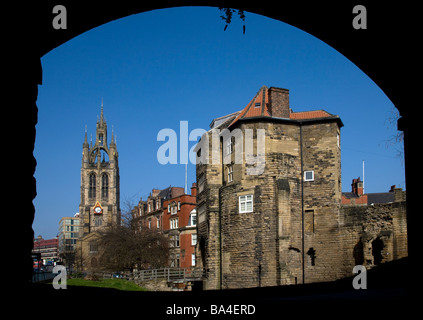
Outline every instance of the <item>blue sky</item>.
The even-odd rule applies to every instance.
[[[389,123],[394,105],[376,84],[351,62],[335,50],[313,36],[285,23],[246,12],[246,33],[242,34],[242,23],[236,14],[226,32],[218,8],[187,7],[151,11],[114,21],[84,33],[50,52],[42,58],[43,84],[39,86],[38,105],[39,110],[34,154],[36,158],[37,197],[34,201],[36,212],[33,228],[36,236],[40,234],[46,239],[56,236],[60,217],[74,215],[78,210],[80,199],[80,170],[85,127],[95,138],[95,126],[102,98],[104,102],[104,112],[109,130],[109,143],[113,124],[119,155],[121,186],[121,207],[126,200],[137,202],[141,196],[146,199],[152,188],[164,188],[168,186],[184,186],[186,165],[160,165],[157,160],[157,149],[164,143],[156,140],[160,129],[170,128],[179,133],[179,121],[188,121],[189,131],[198,128],[208,129],[211,119],[243,109],[262,85],[286,88],[290,90],[290,106],[295,111],[322,109],[340,116],[344,124],[341,131],[343,191],[350,191],[351,180],[362,175],[362,161],[365,160],[365,192],[386,192],[393,184],[405,188],[404,168],[397,154],[397,146],[387,146],[387,141],[396,134],[396,124]],[[188,164],[188,185],[195,181],[195,165]]]

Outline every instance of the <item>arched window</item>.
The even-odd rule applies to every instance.
[[[105,172],[102,176],[102,199],[107,199],[108,197],[108,176]]]
[[[96,177],[95,173],[91,173],[89,176],[89,186],[88,197],[91,198],[95,198],[96,192]]]

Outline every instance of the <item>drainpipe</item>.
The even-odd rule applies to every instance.
[[[222,224],[221,193],[221,188],[219,188],[219,200],[218,198],[219,204],[219,289],[222,290],[223,267],[222,262],[222,251],[223,247],[222,240]],[[224,184],[225,169],[223,159],[224,155],[223,144],[223,139],[221,136],[220,141],[221,156],[222,172],[222,188]]]
[[[300,128],[300,147],[301,167],[301,209],[302,211],[301,216],[302,226],[301,224],[302,240],[302,277],[303,285],[305,282],[305,266],[304,261],[305,263],[304,248],[304,197],[304,179],[303,174],[304,176],[303,161],[303,149],[302,128],[302,122],[299,122]]]

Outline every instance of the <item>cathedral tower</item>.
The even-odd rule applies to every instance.
[[[89,145],[87,138],[87,132],[85,132],[85,138],[83,144],[81,175],[81,193],[79,209],[81,221],[80,236],[84,237],[102,228],[115,224],[119,224],[121,215],[120,206],[120,184],[118,158],[118,154],[116,146],[116,141],[112,130],[111,141],[109,145],[107,143],[107,124],[103,112],[103,104],[102,102],[100,119],[97,121],[96,128],[95,142],[93,146],[92,137]]]

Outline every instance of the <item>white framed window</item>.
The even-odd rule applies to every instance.
[[[226,154],[228,155],[232,153],[232,139],[230,136],[230,138],[226,140]]]
[[[179,248],[180,246],[180,236],[178,235],[174,235],[170,237],[170,243],[169,243],[171,248]]]
[[[228,182],[232,182],[233,180],[233,165],[230,165],[226,168],[228,168]]]
[[[160,228],[160,216],[158,216],[157,218],[156,216],[156,220],[157,224],[156,227],[159,228]]]
[[[172,215],[177,214],[177,209],[176,205],[171,205],[171,213]]]
[[[191,234],[191,245],[195,246],[197,242],[197,234]]]
[[[197,216],[196,211],[197,210],[193,209],[190,214],[189,220],[189,224],[187,225],[192,226],[196,226],[197,220]]]
[[[180,211],[181,209],[181,203],[182,202],[178,201],[178,209],[176,210]]]
[[[160,209],[159,199],[158,201],[157,199],[156,204],[156,209]]]
[[[244,196],[239,196],[239,213],[242,213],[253,212],[253,195],[242,195]]]
[[[195,254],[196,253],[192,253],[192,254],[191,258],[192,256],[191,266],[195,266],[196,265]]]
[[[314,171],[310,170],[311,171],[304,171],[304,181],[314,181]]]
[[[170,220],[170,229],[177,229],[178,227],[178,218],[174,218]]]

